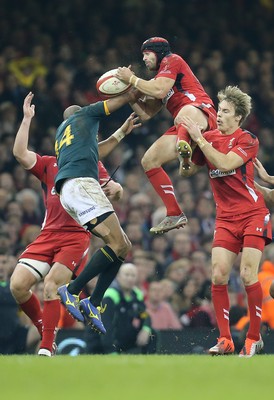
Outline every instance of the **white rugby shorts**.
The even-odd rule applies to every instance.
[[[108,212],[113,212],[114,210],[112,205],[104,193],[99,183],[96,179],[88,177],[83,177],[79,178],[74,178],[66,180],[62,186],[60,194],[60,200],[63,207],[70,215],[75,220],[82,226],[83,226],[90,221]]]

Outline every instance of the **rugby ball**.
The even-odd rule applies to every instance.
[[[114,76],[117,70],[118,69],[113,69],[103,74],[98,80],[96,84],[96,87],[99,94],[104,96],[105,97],[113,97],[121,94],[125,92],[129,89],[131,85],[129,83],[127,84],[121,81],[121,80]]]

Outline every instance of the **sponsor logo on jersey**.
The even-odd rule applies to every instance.
[[[171,88],[167,94],[162,100],[162,103],[165,104],[167,103],[169,99],[173,96],[174,92],[175,91]]]
[[[95,209],[95,206],[93,206],[89,208],[88,209],[83,211],[80,213],[79,212],[79,216],[82,216],[86,214]]]
[[[215,178],[221,178],[227,176],[236,174],[236,170],[235,169],[228,171],[221,171],[218,169],[213,169],[209,171],[209,174],[210,178],[214,179]]]
[[[233,139],[230,139],[228,146],[228,148],[232,148],[233,146],[233,142],[235,139],[236,138],[231,138]]]

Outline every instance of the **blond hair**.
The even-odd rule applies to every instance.
[[[243,92],[236,86],[227,86],[226,88],[220,91],[219,91],[217,96],[220,102],[224,100],[228,102],[233,104],[235,109],[235,115],[237,116],[241,116],[240,124],[244,122],[247,117],[250,113],[252,108],[251,99],[251,97],[247,94]]]

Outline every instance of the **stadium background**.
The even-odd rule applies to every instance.
[[[42,203],[40,186],[18,166],[12,155],[12,145],[22,114],[22,103],[27,92],[31,90],[35,93],[36,115],[31,128],[31,147],[41,154],[53,154],[55,129],[61,121],[64,108],[73,103],[84,105],[99,99],[95,89],[96,80],[103,72],[120,65],[132,65],[138,76],[149,77],[143,66],[140,50],[141,43],[150,36],[164,36],[169,40],[173,51],[184,57],[215,102],[218,90],[229,84],[237,85],[253,97],[253,111],[246,124],[246,128],[258,135],[261,147],[259,157],[270,174],[274,175],[273,151],[274,147],[274,90],[273,83],[274,61],[274,5],[272,0],[193,1],[135,0],[121,1],[107,0],[103,3],[85,0],[55,1],[49,0],[42,5],[34,0],[20,2],[13,0],[2,0],[0,14],[0,186],[1,193],[0,220],[1,237],[6,235],[5,241],[1,241],[1,254],[9,254],[15,258],[33,238],[42,220],[44,210]],[[134,250],[143,250],[156,260],[155,276],[161,278],[173,260],[175,234],[166,235],[163,241],[164,250],[161,260],[157,258],[157,248],[148,231],[152,221],[162,214],[161,205],[146,180],[140,166],[140,159],[145,150],[172,122],[167,112],[162,112],[126,139],[105,162],[110,172],[120,165],[115,177],[124,187],[125,195],[122,205],[117,205],[117,213],[134,246]],[[209,266],[210,244],[214,227],[214,206],[205,171],[187,181],[178,178],[176,162],[165,166],[175,185],[179,200],[185,205],[185,213],[192,218],[192,226],[186,233],[191,243],[190,251],[183,256],[191,261],[191,252],[197,250],[203,252]],[[102,139],[114,131],[130,112],[129,107],[123,107],[100,126]],[[33,204],[33,209],[27,210],[20,198],[26,188],[32,189],[37,196],[38,202]],[[236,264],[230,289],[241,299],[242,291]],[[91,245],[91,252],[99,244],[94,240]],[[204,281],[209,277],[205,267]],[[199,291],[205,282],[199,280]],[[134,252],[129,257],[129,261],[134,261]],[[14,211],[14,203],[19,207]],[[149,204],[144,204],[149,197]]]

